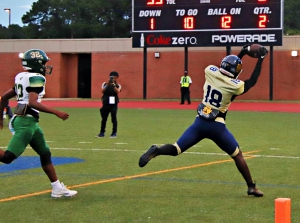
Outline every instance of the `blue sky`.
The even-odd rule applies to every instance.
[[[9,13],[3,10],[6,8],[10,8],[11,10],[11,24],[17,24],[21,26],[22,28],[23,24],[21,19],[23,15],[31,9],[33,2],[37,2],[39,0],[0,0],[0,24],[3,26],[8,27],[9,23]]]

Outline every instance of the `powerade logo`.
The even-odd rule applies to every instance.
[[[255,42],[268,43],[273,42],[277,42],[275,35],[276,34],[257,34],[249,35],[251,34],[248,34],[244,35],[212,35],[212,43],[218,43],[216,42],[223,43],[242,43]]]
[[[165,37],[162,35],[158,36],[150,35],[146,37],[146,42],[148,46],[157,46],[161,45],[166,46],[172,45],[170,46],[183,45],[197,45],[197,38],[195,37]]]

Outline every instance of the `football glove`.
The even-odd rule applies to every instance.
[[[249,51],[250,49],[250,45],[251,47],[252,43],[248,43],[250,44],[247,44],[242,47],[242,51],[246,52],[245,53]]]
[[[266,56],[267,56],[268,52],[268,51],[265,47],[261,47],[259,50],[260,57],[263,58]]]

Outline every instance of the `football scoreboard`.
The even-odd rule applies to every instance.
[[[278,46],[282,45],[283,20],[283,0],[132,0],[132,47],[188,47],[211,46],[241,46],[250,43],[258,43],[267,46]]]

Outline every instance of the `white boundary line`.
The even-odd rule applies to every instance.
[[[119,149],[109,149],[93,148],[89,149],[77,148],[49,148],[52,150],[65,150],[84,151],[103,151],[122,152],[142,152],[139,150]],[[283,156],[267,155],[243,154],[246,158],[246,156],[256,157],[271,158],[290,159],[300,159],[300,157],[298,156]],[[184,152],[184,154],[201,155],[223,156],[228,156],[227,154],[223,153],[216,153],[198,152]],[[5,149],[8,147],[0,147],[1,149]],[[31,148],[29,147],[28,147],[26,148]]]
[[[141,152],[138,150],[118,149],[107,149],[93,148],[89,149],[75,148],[52,148],[50,149],[59,150],[80,150],[87,151],[85,150],[100,151],[107,151],[124,152]],[[294,159],[300,159],[300,157],[298,156],[281,156],[269,155],[265,155],[243,154],[245,156],[258,157],[273,158],[277,158]],[[184,152],[184,154],[188,154],[203,155],[211,155],[224,156],[228,156],[227,154],[223,153],[216,153],[198,152]]]

